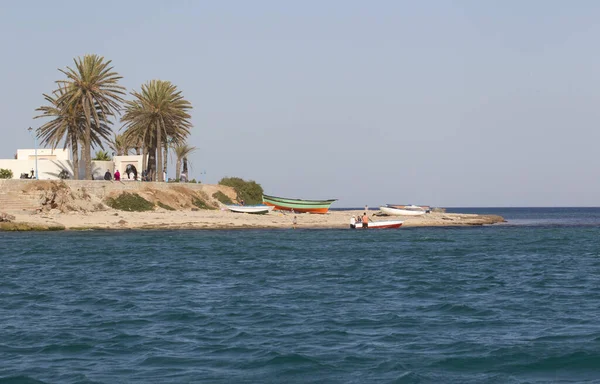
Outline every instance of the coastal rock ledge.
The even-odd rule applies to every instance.
[[[168,183],[156,183],[97,181],[0,180],[0,209],[6,220],[0,223],[0,230],[52,230],[115,229],[196,229],[291,228],[295,215],[298,228],[348,228],[351,216],[361,215],[363,211],[331,211],[326,215],[296,214],[285,212],[272,212],[266,215],[237,214],[223,209],[223,205],[215,196],[225,195],[236,203],[236,193],[232,188],[218,185]],[[373,221],[396,219],[405,220],[404,227],[429,226],[466,226],[494,224],[504,222],[501,216],[433,212],[419,217],[396,218],[371,216]],[[134,194],[142,197],[152,208],[142,212],[118,210],[110,207],[110,200],[123,194]]]

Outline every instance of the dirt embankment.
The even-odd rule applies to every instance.
[[[0,180],[0,229],[8,230],[12,228],[16,230],[37,229],[52,229],[69,228],[77,215],[84,217],[110,212],[117,213],[122,211],[112,208],[121,197],[132,196],[145,203],[148,211],[183,210],[219,210],[223,204],[217,199],[223,195],[235,202],[237,197],[233,188],[219,185],[125,182],[102,181]],[[138,207],[134,205],[123,209],[127,211],[136,211]],[[39,220],[51,217],[57,220]]]
[[[218,209],[221,204],[213,195],[220,191],[235,202],[237,196],[233,188],[215,185],[148,183],[131,182],[127,183],[96,181],[83,182],[79,181],[36,181],[28,183],[23,183],[15,197],[13,192],[13,199],[18,199],[24,205],[36,212],[41,213],[53,211],[63,213],[79,212],[84,213],[103,211],[111,209],[111,202],[123,195],[137,195],[157,207],[162,205],[176,209],[191,209],[197,206],[199,200],[209,209]]]

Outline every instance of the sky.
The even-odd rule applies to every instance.
[[[198,148],[192,156],[190,178],[216,184],[222,177],[234,176],[259,182],[267,194],[308,199],[339,199],[333,207],[375,206],[386,204],[424,204],[441,207],[530,206],[600,206],[599,146],[600,142],[600,52],[598,48],[600,2],[539,0],[335,1],[104,1],[100,3],[77,1],[25,1],[0,3],[1,84],[0,93],[0,158],[12,158],[18,148],[33,148],[33,140],[26,128],[42,125],[34,110],[45,103],[42,94],[52,92],[63,75],[57,69],[73,65],[73,58],[94,52],[107,58],[123,78],[121,83],[130,93],[151,79],[171,80],[193,105],[190,144]],[[122,125],[116,121],[112,129],[118,132]]]

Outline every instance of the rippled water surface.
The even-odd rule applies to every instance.
[[[0,233],[0,383],[69,383],[292,382],[361,383],[600,382],[600,214],[583,222],[548,222],[548,216],[522,213],[509,225],[465,228],[407,228],[377,231],[323,230],[70,232],[55,233]]]

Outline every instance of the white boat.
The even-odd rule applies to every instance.
[[[388,206],[381,206],[380,209],[384,214],[395,216],[418,216],[426,214],[426,210],[419,206],[404,206],[401,208],[395,208]]]
[[[273,206],[261,205],[251,205],[247,206],[243,205],[226,205],[227,209],[233,212],[239,213],[260,214],[265,214],[273,210],[274,208]]]
[[[389,220],[387,221],[369,221],[368,224],[368,229],[384,229],[399,228],[403,225],[403,221],[395,220]],[[354,229],[362,229],[362,223],[356,223],[355,228],[351,228]]]
[[[421,209],[426,211],[430,211],[432,207],[428,206],[416,205],[404,205],[390,204],[386,204],[387,207],[401,209],[405,209],[414,210]]]

